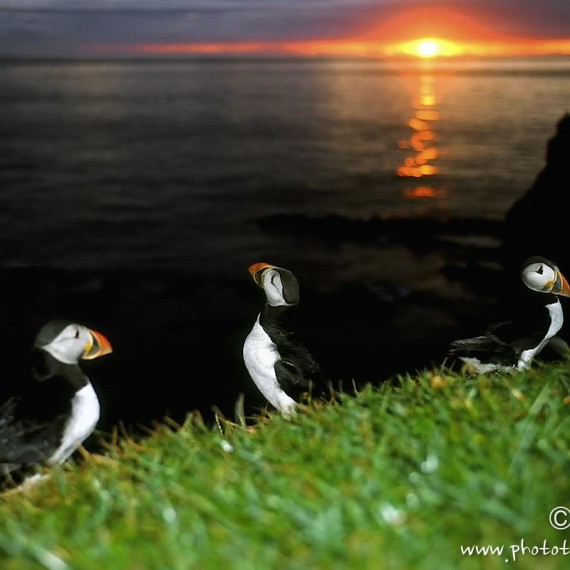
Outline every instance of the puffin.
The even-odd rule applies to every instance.
[[[95,429],[100,415],[100,404],[95,391],[89,379],[82,371],[79,365],[80,359],[91,360],[112,352],[111,344],[103,334],[80,324],[65,320],[53,320],[44,325],[36,336],[30,355],[30,370],[15,385],[10,396],[0,405],[0,470],[1,486],[6,488],[20,485],[36,472],[39,466],[53,466],[65,462],[69,457]]]
[[[559,337],[556,336],[564,322],[563,311],[559,296],[570,297],[570,285],[555,263],[541,256],[532,256],[523,263],[520,277],[526,288],[518,296],[517,301],[513,304],[516,308],[509,317],[489,326],[481,336],[451,341],[449,355],[460,359],[465,364],[468,371],[479,373],[523,371],[528,369],[537,355],[551,342],[554,348]]]
[[[243,345],[243,360],[252,380],[266,400],[286,418],[296,414],[297,403],[291,394],[295,391],[309,388],[322,377],[320,367],[306,347],[299,341],[296,329],[297,308],[300,302],[299,285],[292,271],[260,261],[249,266],[248,270],[256,285],[264,289],[266,301]]]

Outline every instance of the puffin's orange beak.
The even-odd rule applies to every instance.
[[[556,275],[556,279],[553,285],[551,292],[555,294],[567,297],[570,297],[570,286],[568,282],[562,273],[557,268]]]
[[[263,270],[275,267],[267,263],[262,262],[258,262],[253,264],[248,267],[248,271],[251,275],[258,286],[262,286],[261,279],[262,270]]]
[[[94,359],[112,352],[112,348],[110,343],[104,335],[94,330],[88,329],[90,339],[82,356],[83,359],[88,360]]]

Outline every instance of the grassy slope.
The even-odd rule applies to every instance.
[[[511,558],[508,568],[568,568],[570,556],[523,556],[514,563],[508,550],[511,544],[561,545],[570,532],[553,530],[547,519],[554,506],[570,506],[570,407],[564,402],[570,391],[570,374],[565,364],[545,366],[520,375],[469,380],[453,375],[436,377],[428,371],[413,379],[402,379],[398,387],[364,390],[355,397],[343,396],[326,405],[311,405],[290,422],[276,416],[261,419],[254,429],[223,422],[211,430],[192,418],[179,431],[163,427],[142,442],[126,442],[110,449],[108,458],[72,464],[26,493],[11,494],[0,500],[0,566],[1,570],[51,569],[111,570],[266,569],[409,569],[504,568],[506,558]],[[461,556],[460,545],[507,545],[503,556]]]

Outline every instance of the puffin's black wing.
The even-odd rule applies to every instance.
[[[520,352],[511,344],[506,342],[490,330],[485,334],[471,338],[461,339],[451,342],[450,347],[449,354],[454,356],[463,357],[476,357],[479,361],[504,365],[509,366],[516,364]],[[509,323],[502,323],[501,326],[509,326]]]
[[[297,307],[272,307],[266,304],[260,315],[260,323],[272,341],[276,346],[281,359],[275,364],[275,371],[279,382],[285,390],[290,386],[308,388],[313,383],[320,381],[322,374],[319,366],[299,337],[296,324],[297,314]]]
[[[515,365],[522,351],[536,347],[541,342],[549,328],[551,320],[547,304],[556,302],[557,298],[553,295],[540,293],[532,291],[524,291],[503,302],[502,310],[498,311],[500,316],[507,315],[505,319],[488,326],[483,335],[454,341],[450,345],[450,354],[458,356],[477,356],[481,361],[509,365]]]
[[[319,366],[308,351],[304,346],[291,340],[286,346],[282,346],[280,351],[281,359],[275,363],[275,370],[279,383],[286,389],[290,386],[309,388],[312,382],[316,382],[321,380],[321,371]]]
[[[309,387],[310,383],[306,376],[304,375],[302,370],[292,362],[280,360],[275,363],[274,367],[279,384],[286,390],[292,386],[305,387]]]
[[[31,407],[29,403],[16,398],[11,398],[0,409],[0,468],[4,463],[4,471],[9,470],[5,467],[10,464],[15,468],[21,466],[29,466],[45,462],[59,445],[61,438],[61,434],[69,413],[59,413],[47,419],[41,415],[37,417],[30,416],[29,412]]]
[[[0,406],[0,465],[4,464],[6,472],[6,465],[32,465],[45,462],[59,446],[64,427],[71,413],[72,399],[76,391],[71,385],[67,377],[71,373],[45,351],[33,351],[32,356],[32,374],[28,377],[24,376],[14,391],[15,393]],[[73,368],[71,374],[78,374]]]

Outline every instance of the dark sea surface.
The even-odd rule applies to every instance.
[[[467,318],[472,292],[442,273],[449,256],[422,244],[421,228],[413,243],[380,235],[364,240],[343,235],[343,226],[333,235],[311,234],[311,220],[334,216],[336,220],[412,219],[453,220],[468,218],[499,225],[513,202],[522,196],[544,164],[545,146],[561,116],[570,110],[570,62],[566,59],[433,64],[388,64],[375,61],[247,60],[0,62],[0,120],[0,262],[5,362],[16,371],[34,333],[46,319],[62,316],[77,319],[108,334],[116,353],[88,366],[104,405],[103,428],[122,420],[136,422],[169,415],[178,418],[196,408],[207,414],[214,404],[230,417],[239,394],[245,394],[246,408],[256,409],[263,403],[249,381],[241,360],[241,346],[264,298],[246,273],[251,262],[266,261],[292,269],[301,283],[303,313],[317,354],[329,376],[347,381],[380,381],[383,376],[425,365],[457,326],[457,318],[437,309],[435,300],[461,307],[461,318]],[[455,232],[453,244],[493,252],[497,236]],[[296,215],[305,220],[304,232],[287,231]]]

